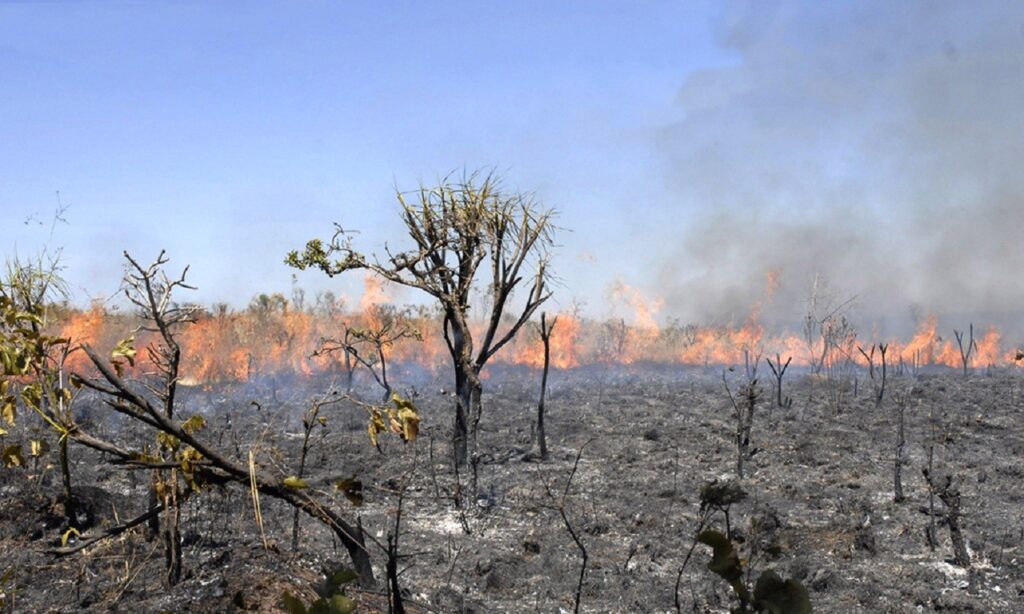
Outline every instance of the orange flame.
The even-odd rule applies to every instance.
[[[759,316],[778,286],[778,274],[769,272],[764,300],[751,304],[750,313],[741,326],[681,326],[671,322],[661,327],[655,319],[664,304],[619,281],[608,292],[613,303],[632,312],[627,320],[597,321],[572,312],[560,312],[550,342],[552,368],[563,369],[613,362],[627,364],[733,365],[758,356],[792,357],[794,366],[810,366],[823,356],[821,339],[808,341],[797,333],[769,333]],[[183,327],[177,336],[183,350],[180,377],[185,384],[243,382],[261,374],[290,373],[307,376],[342,371],[343,354],[311,356],[322,338],[337,337],[342,324],[367,328],[379,326],[389,299],[379,279],[367,276],[357,311],[340,308],[324,313],[293,309],[282,295],[262,296],[246,310],[203,312],[192,325]],[[451,363],[436,310],[407,308],[403,313],[409,326],[419,332],[422,340],[402,339],[385,351],[395,377],[400,378],[406,365],[436,371]],[[888,339],[890,365],[962,367],[959,344],[938,334],[938,317],[927,316],[908,340]],[[90,343],[102,354],[137,327],[138,320],[95,304],[86,310],[69,310],[59,328],[60,335],[71,338],[74,344]],[[538,368],[543,365],[543,344],[525,329],[493,358],[496,363]],[[969,367],[1014,366],[1016,353],[1003,347],[1003,335],[994,327],[988,327],[978,340]],[[847,361],[863,366],[867,363],[855,348],[879,341],[877,331],[864,339],[845,338],[825,359],[827,366]],[[144,333],[135,341],[138,350],[137,375],[154,371],[144,349],[154,336]],[[89,370],[88,359],[79,351],[71,355],[69,367],[80,372]],[[475,336],[483,330],[484,322],[473,322]]]

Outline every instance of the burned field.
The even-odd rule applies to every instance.
[[[286,254],[287,266],[334,276],[361,271],[366,287],[357,309],[332,293],[257,296],[245,309],[180,302],[192,287],[163,251],[147,265],[125,251],[122,308],[77,308],[62,298],[59,262],[14,263],[0,286],[2,449],[0,609],[22,611],[222,612],[226,611],[349,612],[707,612],[1008,611],[1024,598],[1020,566],[1024,382],[1018,345],[1004,346],[1000,329],[954,328],[952,339],[940,334],[938,317],[920,315],[910,337],[859,332],[847,300],[815,276],[799,325],[760,320],[779,282],[770,270],[764,295],[741,321],[703,326],[656,318],[662,302],[619,282],[611,298],[635,311],[631,318],[598,319],[575,309],[549,314],[554,213],[523,193],[503,191],[493,174],[473,175],[397,196],[411,245],[382,257],[355,250],[353,233],[342,229]],[[398,308],[386,293],[395,286],[419,291],[431,303]]]
[[[407,611],[545,612],[572,611],[585,549],[588,560],[579,595],[582,611],[725,611],[736,603],[726,582],[707,569],[712,549],[693,543],[709,500],[708,482],[738,486],[744,494],[728,507],[730,536],[755,577],[767,568],[804,585],[816,612],[1012,611],[1024,600],[1021,500],[1024,380],[1012,370],[964,375],[948,369],[890,377],[888,394],[878,406],[863,373],[847,382],[843,404],[832,405],[829,380],[806,372],[787,373],[784,385],[792,404],[777,408],[769,377],[760,379],[742,480],[737,478],[736,412],[725,387],[737,398],[747,373],[717,369],[646,367],[552,370],[547,394],[548,461],[530,456],[539,384],[536,371],[524,368],[495,369],[486,383],[476,501],[456,493],[467,488],[466,468],[457,478],[451,459],[452,399],[447,378],[419,377],[413,398],[422,420],[416,441],[381,436],[379,452],[368,442],[366,409],[344,399],[324,406],[309,440],[304,437],[303,414],[332,387],[330,379],[304,378],[182,389],[180,415],[202,415],[207,423],[202,435],[243,465],[253,450],[256,464],[281,479],[296,473],[305,440],[309,443],[303,478],[309,490],[325,492],[342,515],[357,519],[373,543],[397,536],[399,583]],[[297,549],[293,547],[294,506],[261,496],[262,529],[256,519],[251,491],[236,484],[206,485],[181,504],[182,577],[168,588],[162,540],[148,537],[145,523],[72,554],[56,556],[51,551],[71,547],[147,511],[149,473],[115,465],[110,456],[74,446],[70,455],[81,531],[69,536],[59,496],[60,475],[51,453],[25,459],[25,467],[2,472],[0,527],[4,602],[11,611],[277,611],[287,590],[309,604],[323,571],[350,564],[346,553],[326,525],[300,513]],[[88,430],[118,443],[141,437],[132,422],[86,395],[77,402],[78,421]],[[385,550],[370,545],[378,588],[347,590],[364,611],[387,611]],[[957,559],[941,475],[951,475],[950,489],[959,492],[958,526],[970,560]],[[900,408],[904,418],[902,502],[894,502],[894,468]],[[352,397],[375,397],[380,391],[359,378]],[[725,532],[725,515],[718,510],[705,525]],[[362,484],[361,494],[334,488],[353,478]],[[934,518],[933,548],[929,546],[929,507]],[[931,463],[932,489],[922,475]]]

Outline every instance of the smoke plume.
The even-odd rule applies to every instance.
[[[761,299],[769,270],[781,275],[778,293],[765,315],[789,321],[800,315],[812,279],[819,274],[839,297],[855,296],[864,317],[930,312],[946,315],[986,314],[995,318],[1024,312],[1024,123],[1024,6],[1019,3],[878,3],[744,3],[730,8],[719,27],[721,42],[735,54],[735,63],[689,75],[677,96],[684,117],[661,134],[670,188],[684,214],[683,234],[659,275],[667,303],[690,321],[737,319]]]

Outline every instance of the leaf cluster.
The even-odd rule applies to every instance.
[[[473,289],[486,285],[490,314],[474,362],[481,366],[514,336],[548,297],[548,251],[553,244],[554,212],[539,205],[530,195],[503,191],[497,175],[472,173],[459,180],[447,176],[436,187],[421,186],[418,190],[397,193],[401,218],[412,244],[407,250],[393,252],[385,245],[386,257],[366,256],[353,248],[352,234],[337,224],[333,237],[326,243],[318,238],[309,241],[302,252],[292,250],[285,259],[286,264],[301,270],[314,267],[332,277],[350,270],[365,269],[392,283],[419,289],[435,297],[445,312],[445,336],[453,356],[460,355],[462,340],[457,345],[451,341],[447,327],[455,328],[458,339],[468,339],[471,333],[465,321]],[[518,316],[502,334],[498,330],[512,294],[525,281],[528,294]]]
[[[744,563],[728,538],[719,531],[707,530],[699,533],[698,541],[713,548],[712,560],[708,563],[708,569],[721,577],[729,583],[740,602],[740,612],[753,612],[769,614],[810,614],[812,608],[807,591],[800,582],[794,579],[784,580],[771,570],[764,571],[758,578],[752,591],[747,586],[744,581],[745,570]]]
[[[0,283],[0,437],[8,436],[10,427],[17,425],[19,403],[38,414],[63,437],[67,435],[67,413],[72,397],[71,391],[63,386],[55,368],[71,350],[70,340],[47,332],[47,304],[51,291],[61,286],[53,264],[48,270],[40,265],[15,262],[9,264],[6,276]],[[2,462],[7,467],[21,467],[25,465],[22,444],[9,444],[2,447]],[[40,457],[48,447],[43,440],[29,441],[31,457]]]
[[[345,594],[345,587],[357,579],[357,574],[352,570],[344,568],[326,576],[325,580],[314,588],[319,598],[307,607],[303,602],[289,592],[285,592],[282,597],[284,609],[290,614],[350,614],[355,611],[357,604],[353,599]]]
[[[393,393],[391,399],[394,404],[393,408],[385,408],[371,407],[368,428],[368,432],[371,442],[375,446],[379,446],[378,439],[380,435],[388,431],[397,434],[403,442],[414,441],[418,436],[420,419],[418,411],[411,401],[402,397],[397,393]]]

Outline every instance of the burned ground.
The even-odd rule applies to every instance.
[[[451,503],[455,482],[449,461],[452,402],[441,380],[420,382],[416,399],[424,422],[420,438],[410,445],[388,438],[379,454],[367,441],[365,412],[347,403],[330,408],[326,430],[314,432],[307,475],[310,487],[330,491],[335,480],[356,476],[365,483],[365,504],[357,509],[336,492],[337,507],[381,540],[393,521],[399,487],[406,485],[401,533],[402,581],[413,611],[472,612],[572,611],[580,555],[555,508],[580,447],[583,451],[565,508],[590,556],[581,610],[597,612],[674,612],[676,575],[695,537],[702,484],[735,474],[732,410],[716,369],[646,369],[603,373],[594,369],[552,373],[547,404],[549,462],[527,461],[539,379],[528,369],[495,373],[485,384],[482,448],[488,452],[480,471],[479,500],[462,514]],[[837,415],[828,402],[827,383],[808,374],[786,376],[793,408],[772,408],[769,384],[755,415],[747,477],[740,483],[749,496],[730,510],[734,534],[756,571],[770,568],[804,582],[817,612],[1012,611],[1024,605],[1024,487],[1024,381],[1016,372],[969,376],[945,372],[890,380],[890,390],[908,393],[905,502],[892,502],[895,413],[890,398],[876,409],[864,382]],[[301,548],[291,551],[292,508],[263,497],[267,548],[254,521],[249,491],[211,486],[187,501],[182,518],[186,573],[180,585],[165,587],[160,540],[147,541],[142,527],[63,559],[45,553],[62,538],[59,474],[46,456],[24,468],[0,471],[0,575],[12,571],[1,588],[16,612],[74,611],[173,612],[275,611],[285,589],[309,599],[322,570],[346,563],[346,556],[327,529],[303,516]],[[210,422],[205,434],[242,459],[254,445],[259,462],[285,476],[293,474],[301,444],[301,415],[310,398],[328,387],[324,382],[296,382],[190,390],[181,403],[181,416],[201,412]],[[139,514],[145,507],[146,473],[109,466],[98,454],[72,447],[73,476],[96,529]],[[928,490],[922,474],[929,441],[935,441],[935,472],[953,473],[962,495],[963,525],[972,559],[970,570],[953,565],[949,532],[939,517],[935,552],[927,548]],[[699,545],[680,580],[679,600],[685,611],[726,611],[730,604],[728,586],[706,569],[710,551]],[[118,438],[135,436],[99,406],[86,401],[79,406],[84,421]],[[367,612],[387,608],[374,594],[355,591]]]

